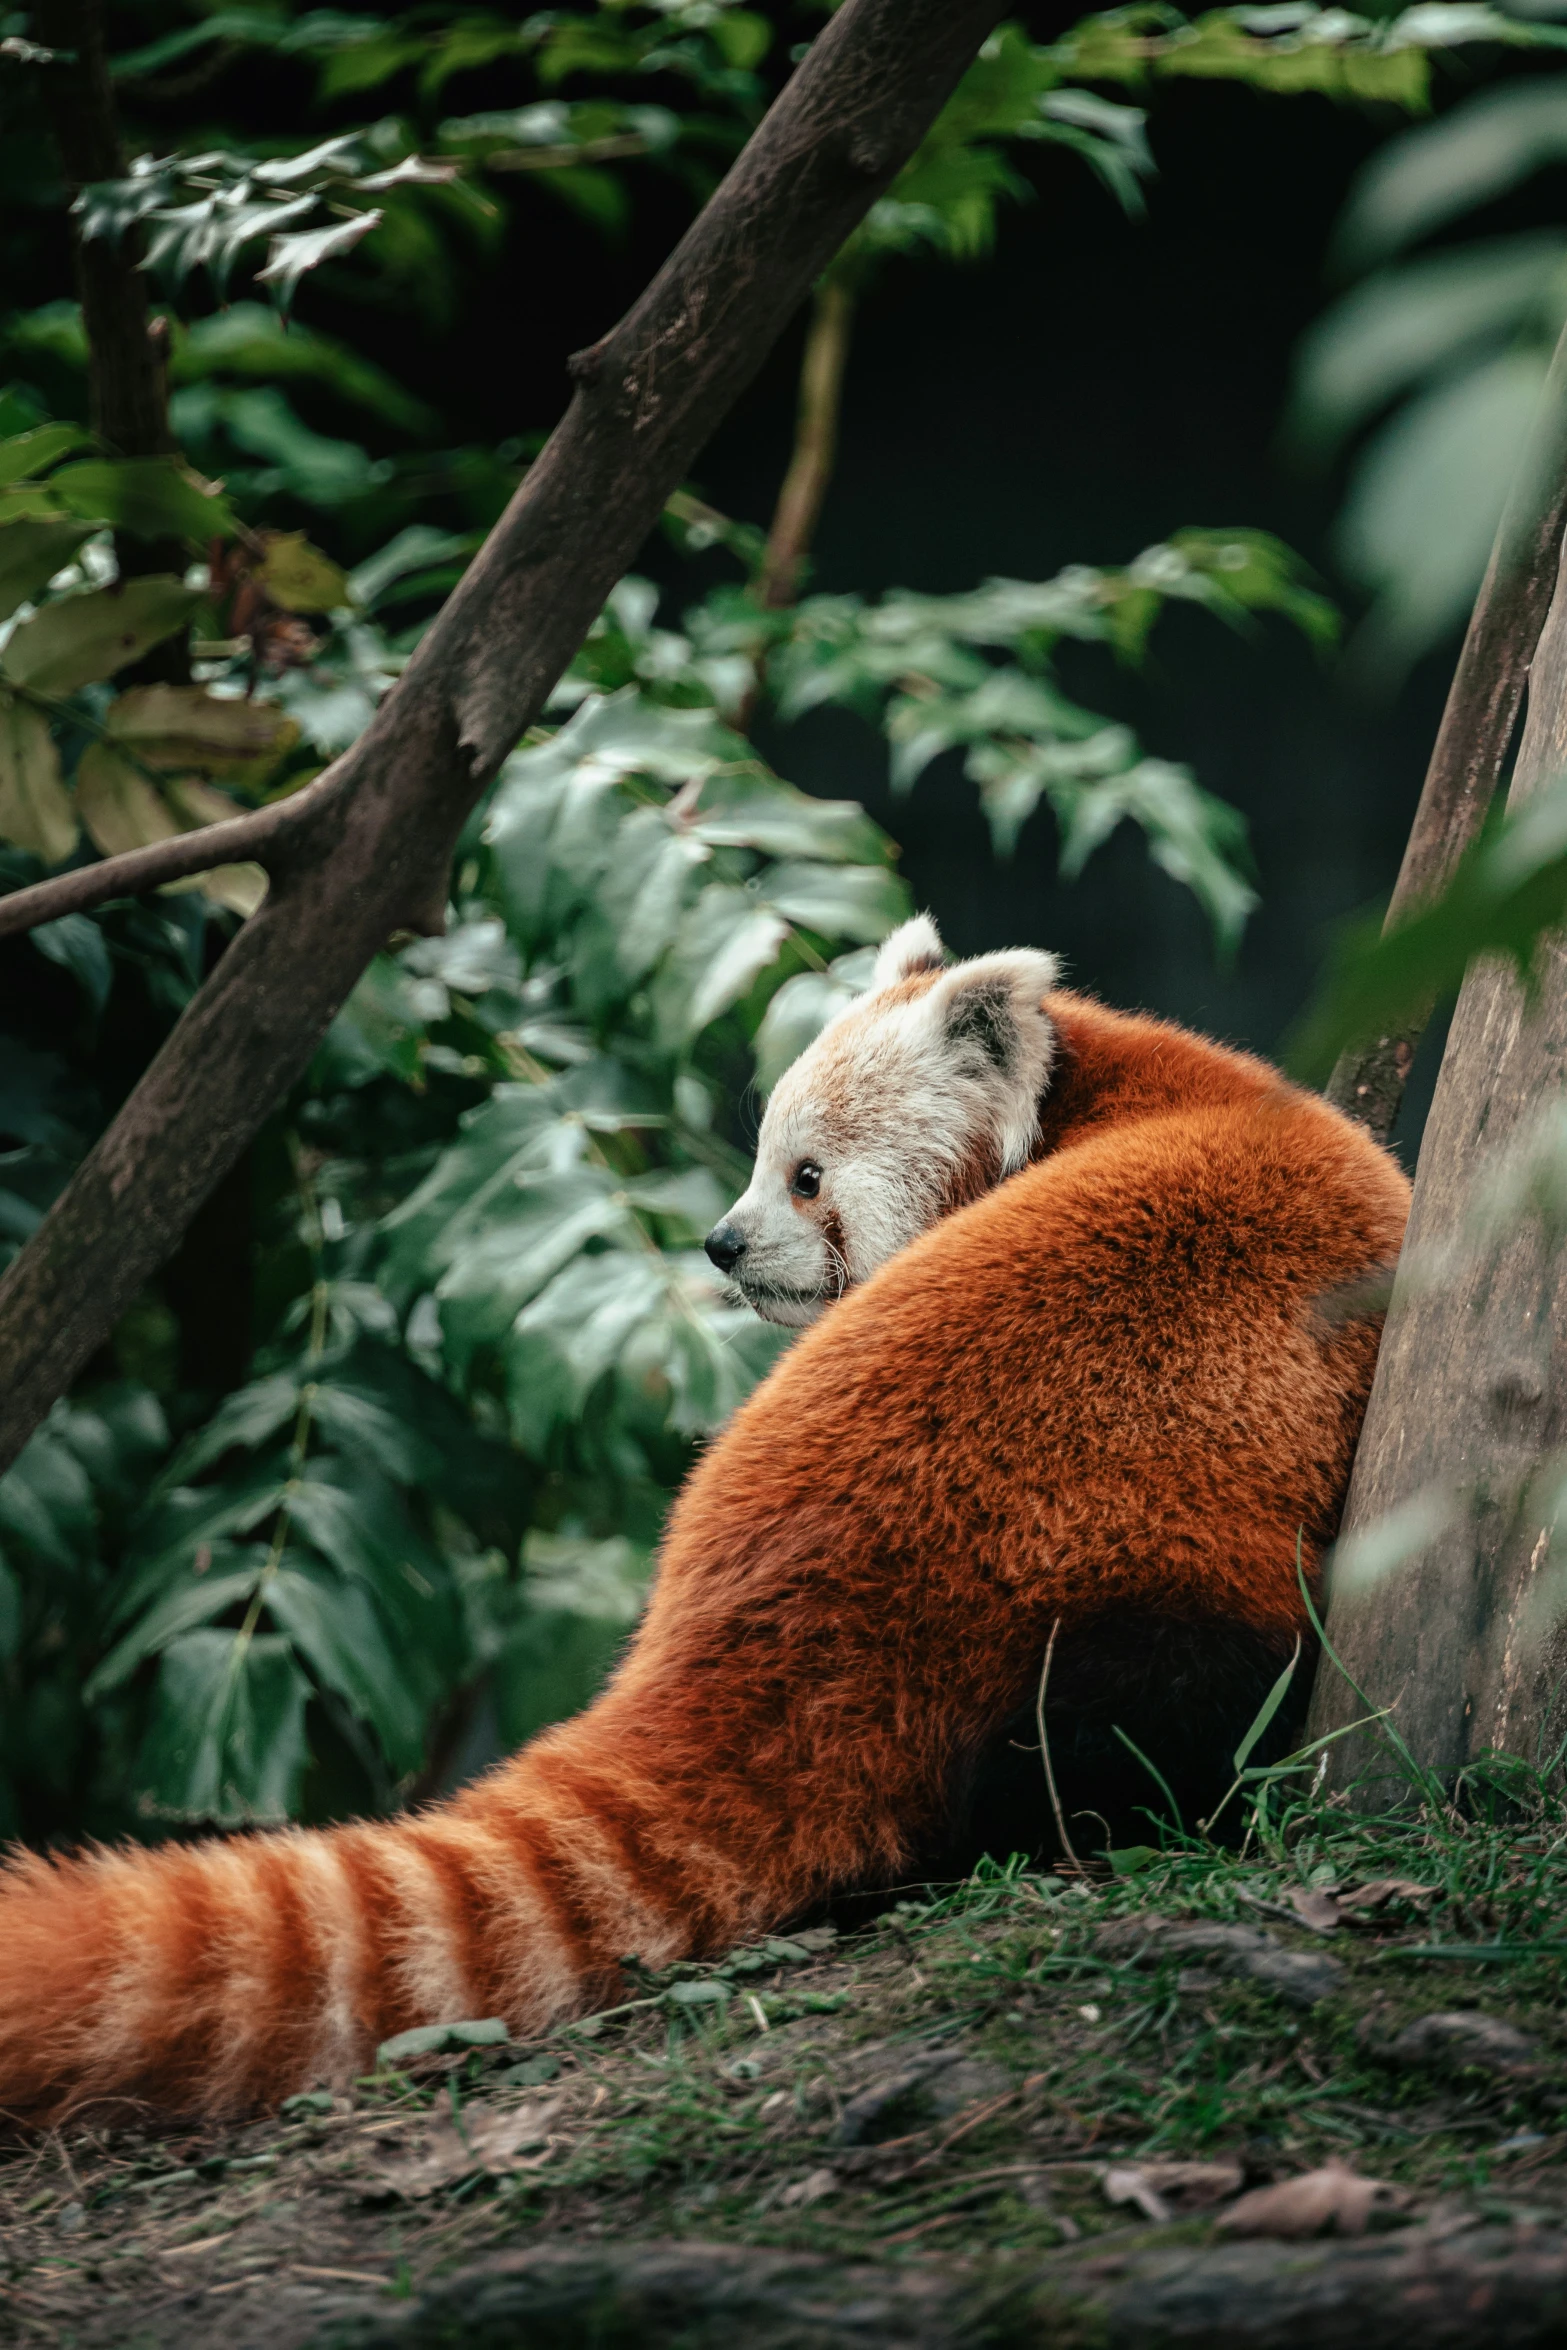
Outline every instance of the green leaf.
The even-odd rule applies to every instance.
[[[1333,262],[1345,275],[1386,259],[1474,209],[1502,197],[1532,175],[1567,156],[1567,77],[1529,77],[1478,93],[1380,149],[1358,177],[1335,232]]]
[[[466,1655],[451,1580],[444,1563],[413,1525],[391,1484],[359,1462],[324,1456],[314,1459],[288,1496],[292,1527],[336,1572],[363,1585],[384,1618],[399,1668],[426,1709],[447,1692]]]
[[[859,943],[877,943],[914,911],[906,883],[887,867],[841,866],[791,862],[778,864],[760,878],[757,894],[791,921],[828,937],[848,937]]]
[[[236,1557],[244,1559],[244,1552],[227,1552],[226,1571],[185,1574],[144,1612],[131,1630],[98,1666],[83,1688],[83,1701],[92,1706],[126,1681],[142,1662],[166,1649],[176,1638],[233,1608],[246,1606],[254,1593],[265,1562],[265,1550],[252,1545],[250,1560],[237,1568],[227,1563]]]
[[[294,1813],[307,1756],[303,1719],[310,1689],[282,1638],[199,1629],[183,1634],[164,1651],[152,1718],[138,1760],[135,1773],[142,1807],[154,1816],[231,1825],[283,1822]]]
[[[172,383],[200,382],[216,375],[258,378],[269,386],[291,378],[321,383],[340,399],[375,416],[402,432],[433,441],[440,430],[434,413],[383,370],[345,344],[294,321],[285,323],[274,310],[258,302],[235,302],[224,310],[193,323],[177,344],[169,368]]]
[[[757,1081],[764,1093],[770,1092],[784,1072],[838,1013],[846,1009],[870,984],[872,958],[862,950],[836,959],[827,972],[805,971],[787,980],[771,998],[754,1041]]]
[[[1379,272],[1338,301],[1307,333],[1298,348],[1287,429],[1293,444],[1319,461],[1332,456],[1348,435],[1374,419],[1389,403],[1442,373],[1541,325],[1556,333],[1567,310],[1567,238],[1555,230],[1487,239],[1421,258],[1397,270]]]
[[[267,265],[255,273],[258,281],[275,286],[280,309],[287,314],[302,275],[351,251],[385,217],[381,209],[373,208],[324,227],[272,236]]]
[[[204,552],[211,538],[233,536],[235,525],[232,512],[218,491],[200,480],[174,456],[130,459],[94,459],[65,468],[52,476],[47,488],[70,513],[151,540],[178,539]]]
[[[0,1663],[9,1663],[18,1655],[23,1635],[23,1601],[21,1588],[16,1575],[0,1555]]]
[[[75,1571],[94,1540],[96,1528],[91,1487],[82,1466],[62,1439],[57,1424],[60,1406],[54,1416],[33,1437],[0,1481],[0,1532],[16,1552],[34,1555],[52,1568]]]
[[[411,1084],[421,1081],[430,1024],[444,1018],[449,1008],[446,992],[438,981],[417,978],[395,959],[383,954],[373,959],[330,1028],[311,1070],[313,1081],[321,1089],[362,1087],[387,1074]]]
[[[381,1274],[393,1296],[404,1300],[447,1268],[463,1238],[481,1225],[492,1190],[506,1197],[511,1178],[538,1166],[558,1130],[561,1102],[553,1086],[497,1087],[489,1101],[464,1119],[456,1142],[443,1153],[426,1179],[385,1219],[381,1229],[391,1243]]]
[[[29,431],[0,442],[0,487],[45,474],[63,456],[78,448],[92,446],[92,436],[73,424],[57,422],[41,425]]]
[[[95,1014],[102,1012],[112,986],[113,966],[101,927],[83,914],[70,914],[34,928],[29,934],[32,946],[47,959],[70,972]]]
[[[667,2002],[679,2009],[726,2006],[734,1994],[732,1985],[715,1978],[703,1978],[678,1982],[670,1986],[664,1995]]]
[[[281,1371],[251,1383],[225,1399],[204,1425],[180,1447],[160,1483],[165,1490],[188,1483],[218,1462],[230,1450],[257,1451],[289,1427],[299,1409],[300,1379],[294,1371]]]
[[[685,1045],[747,993],[756,979],[775,959],[789,932],[786,920],[742,888],[715,884],[705,889],[684,918],[675,941],[652,984],[653,1009],[660,1033],[675,1047]]]
[[[445,2053],[474,2047],[505,2046],[510,2044],[510,2034],[505,2022],[497,2017],[417,2027],[394,2036],[380,2045],[376,2052],[376,2070],[395,2069],[425,2055]]]
[[[1285,1041],[1285,1065],[1306,1083],[1322,1083],[1347,1045],[1397,1032],[1425,1016],[1433,1002],[1456,991],[1472,958],[1483,953],[1505,954],[1528,983],[1539,940],[1567,920],[1567,776],[1562,776],[1496,824],[1463,860],[1443,895],[1384,935],[1375,917],[1346,926],[1338,935],[1312,1002]]]
[[[759,65],[770,49],[774,37],[773,28],[765,16],[742,8],[726,7],[714,12],[707,29],[728,65],[743,71],[750,71]]]
[[[77,840],[77,820],[62,778],[58,754],[43,713],[0,691],[0,836],[53,865],[68,857]]]
[[[649,1557],[623,1536],[600,1541],[533,1528],[524,1539],[523,1556],[529,1611],[556,1611],[624,1627],[636,1621],[645,1602],[650,1568]]]
[[[0,682],[24,684],[41,694],[62,695],[109,675],[143,655],[185,623],[200,598],[172,576],[152,575],[128,580],[114,586],[65,595],[43,607],[15,630],[0,656]]]
[[[557,1420],[576,1418],[588,1393],[614,1366],[634,1329],[665,1302],[673,1270],[657,1257],[619,1249],[572,1262],[518,1318],[506,1351],[506,1388],[513,1438],[526,1449],[542,1455]]]
[[[215,1486],[179,1487],[159,1493],[136,1527],[127,1562],[131,1571],[116,1593],[110,1617],[111,1627],[127,1621],[191,1567],[204,1547],[210,1552],[227,1537],[251,1532],[275,1511],[290,1487],[286,1464],[275,1457],[254,1462],[250,1469]]]
[[[749,847],[777,857],[804,857],[847,864],[877,865],[891,861],[892,842],[856,802],[820,800],[756,768],[721,771],[704,784],[688,825],[693,838],[713,846]]]
[[[1343,568],[1377,596],[1358,643],[1362,663],[1395,683],[1413,659],[1463,622],[1485,569],[1497,524],[1538,410],[1549,357],[1544,350],[1513,349],[1441,379],[1401,409],[1364,449],[1353,473],[1336,535]]]
[[[91,525],[56,518],[19,519],[0,522],[0,620],[9,619],[20,604],[37,594],[67,564],[92,531]]]
[[[349,1453],[363,1457],[373,1467],[400,1484],[425,1485],[439,1478],[441,1463],[437,1449],[411,1422],[394,1411],[383,1398],[336,1377],[313,1383],[309,1399],[313,1421],[323,1436]]]
[[[1116,1876],[1125,1877],[1141,1875],[1158,1862],[1162,1856],[1155,1848],[1139,1845],[1108,1849],[1104,1855]]]
[[[1252,1753],[1279,1710],[1289,1689],[1300,1659],[1302,1643],[1297,1635],[1294,1653],[1271,1687],[1235,1753],[1232,1766],[1238,1775],[1243,1771]]]
[[[1075,876],[1091,853],[1128,816],[1143,827],[1152,860],[1173,878],[1190,888],[1209,914],[1221,956],[1233,953],[1258,895],[1241,870],[1246,853],[1246,826],[1238,811],[1199,789],[1187,770],[1159,760],[1142,759],[1131,769],[1083,791],[1065,824],[1061,862],[1064,874]]]
[[[384,596],[411,573],[470,556],[478,543],[474,534],[453,534],[425,524],[411,524],[347,575],[348,603],[372,611]]]
[[[373,1603],[363,1587],[330,1574],[308,1562],[289,1556],[265,1588],[266,1609],[317,1678],[373,1728],[395,1774],[401,1776],[416,1769],[423,1756],[423,1707],[402,1674]]]
[[[520,1178],[510,1205],[503,1211],[497,1206],[492,1220],[455,1255],[435,1289],[450,1363],[457,1369],[465,1368],[479,1347],[499,1343],[524,1305],[591,1240],[616,1240],[634,1247],[639,1233],[629,1205],[606,1173],[584,1166],[569,1174]]]

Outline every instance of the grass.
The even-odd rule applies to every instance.
[[[638,1974],[626,2006],[528,2044],[433,2053],[229,2132],[57,2136],[0,2157],[0,2339],[67,2344],[205,2344],[220,2324],[246,2343],[304,2344],[345,2307],[392,2307],[447,2271],[492,2251],[558,2239],[691,2238],[891,2260],[1036,2256],[1085,2239],[1158,2240],[1160,2228],[1107,2196],[1106,2167],[1171,2158],[1230,2159],[1252,2184],[1284,2178],[1336,2157],[1407,2190],[1413,2219],[1454,2197],[1487,2217],[1567,2218],[1566,1809],[1559,1773],[1498,1759],[1472,1769],[1454,1800],[1374,1817],[1310,1793],[1310,1767],[1249,1780],[1239,1849],[1151,1826],[1150,1843],[1075,1876],[988,1866],[959,1886],[910,1890],[867,1926],[776,1939],[711,1966]],[[1162,1953],[1160,1922],[1258,1929],[1284,1951],[1326,1953],[1343,1969],[1316,2005],[1297,2007],[1210,1953]],[[1442,2055],[1395,2058],[1392,2044],[1416,2018],[1455,2009],[1520,2027],[1533,2053],[1511,2072]],[[538,2135],[487,2169],[475,2153],[496,2117],[534,2115]],[[430,2193],[408,2193],[406,2165],[436,2151],[448,2168]],[[1314,1933],[1294,1907],[1314,1894],[1344,1921]],[[1167,2222],[1178,2241],[1211,2228],[1209,2211]]]

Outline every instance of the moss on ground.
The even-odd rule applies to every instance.
[[[955,2261],[987,2276],[1060,2248],[1206,2242],[1237,2191],[1340,2160],[1404,2192],[1387,2217],[1408,2225],[1443,2205],[1476,2221],[1567,2220],[1567,1814],[1536,1780],[1470,1790],[1470,1810],[1367,1822],[1336,1806],[1302,1804],[1257,1822],[1242,1853],[1176,1840],[1081,1877],[988,1868],[957,1888],[912,1892],[854,1930],[824,1927],[631,1984],[627,2005],[527,2044],[453,2047],[386,2064],[344,2096],[320,2093],[235,2130],[58,2134],[0,2157],[0,2340],[68,2345],[307,2344],[357,2310],[393,2313],[452,2271],[503,2249],[644,2239],[805,2251],[881,2266]],[[1211,2166],[1184,2186],[1145,2166],[1177,2159]]]

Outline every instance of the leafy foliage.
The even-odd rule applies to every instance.
[[[1531,981],[1541,940],[1567,922],[1567,777],[1559,779],[1493,824],[1462,862],[1443,895],[1384,935],[1377,918],[1366,918],[1340,931],[1315,997],[1289,1043],[1289,1065],[1308,1082],[1323,1082],[1343,1048],[1423,1019],[1435,1002],[1456,992],[1472,959],[1481,953],[1506,956],[1526,983]]]
[[[1380,18],[1339,9],[1321,10],[1302,0],[1277,0],[1274,5],[1211,10],[1191,21],[1156,1],[1090,16],[1055,48],[1054,57],[1076,78],[1119,81],[1137,88],[1166,77],[1232,80],[1279,94],[1313,93],[1361,102],[1386,102],[1420,112],[1429,103],[1430,54],[1481,44],[1515,47],[1567,45],[1561,29],[1463,0],[1427,0]]]
[[[1192,531],[1144,551],[1125,571],[1074,566],[1043,584],[996,580],[969,594],[935,599],[896,592],[870,608],[849,597],[808,599],[778,630],[768,660],[785,717],[831,701],[878,715],[891,746],[893,787],[906,791],[942,752],[962,750],[965,773],[978,784],[998,851],[1007,853],[1043,798],[1061,826],[1063,871],[1075,875],[1123,819],[1142,826],[1155,862],[1198,895],[1223,951],[1234,950],[1253,900],[1242,824],[1235,812],[1199,789],[1186,769],[1146,756],[1127,727],[1108,723],[1066,699],[1051,676],[1051,653],[1062,638],[1107,644],[1127,661],[1139,661],[1166,602],[1191,602],[1239,626],[1265,610],[1285,615],[1322,648],[1332,643],[1337,625],[1331,606],[1305,582],[1296,559],[1263,533]]]
[[[145,225],[150,232],[145,264],[177,288],[197,269],[207,270],[217,296],[225,297],[240,252],[265,238],[266,263],[254,273],[286,315],[302,275],[349,252],[384,219],[384,206],[360,201],[411,186],[440,186],[456,178],[458,167],[399,151],[389,163],[379,151],[399,146],[395,124],[329,139],[292,156],[261,158],[230,150],[163,158],[139,157],[124,180],[94,184],[75,200],[82,238],[119,243],[128,229]]]
[[[115,579],[113,556],[99,532],[109,526],[137,537],[216,545],[235,528],[224,502],[174,460],[75,459],[86,437],[68,425],[42,425],[0,443],[0,574],[7,627],[0,653],[0,837],[51,865],[71,857],[82,831],[105,855],[124,851],[223,819],[272,791],[299,738],[299,728],[276,705],[243,692],[243,673],[216,691],[206,684],[143,683],[109,698],[104,683],[206,615],[213,634],[220,599],[168,574]],[[345,575],[297,536],[273,532],[227,566],[215,559],[209,578],[249,593],[257,622],[267,614],[298,631],[293,615],[346,600]],[[242,913],[253,911],[265,887],[259,868],[235,866],[205,877],[206,894]]]
[[[1567,155],[1567,79],[1550,74],[1472,94],[1437,120],[1406,132],[1368,163],[1352,189],[1336,234],[1335,258],[1341,275],[1360,278],[1313,329],[1299,355],[1289,428],[1301,454],[1320,463],[1359,443],[1337,533],[1344,569],[1373,597],[1356,652],[1363,667],[1394,679],[1464,618],[1481,576],[1567,310],[1567,234],[1553,227],[1463,241],[1410,257],[1414,247],[1454,229]]]
[[[1283,548],[1248,530],[1186,531],[1129,563],[945,596],[815,597],[774,612],[754,592],[765,537],[684,490],[664,518],[682,552],[727,551],[741,573],[664,626],[653,583],[622,580],[537,731],[515,751],[458,849],[448,933],[378,957],[253,1156],[246,1187],[255,1240],[225,1235],[228,1294],[254,1353],[218,1378],[192,1367],[198,1275],[178,1264],[138,1302],[81,1395],[59,1409],[0,1487],[0,1671],[5,1677],[3,1824],[31,1835],[172,1819],[249,1820],[389,1806],[589,1697],[635,1614],[665,1506],[691,1460],[783,1341],[727,1304],[699,1241],[747,1176],[741,1101],[866,983],[872,946],[908,909],[892,846],[859,808],[802,793],[757,754],[746,728],[836,704],[880,730],[902,791],[949,752],[976,786],[1003,850],[1043,803],[1071,873],[1128,817],[1232,946],[1253,899],[1240,820],[1180,769],[1065,696],[1053,660],[1068,640],[1135,662],[1168,603],[1194,603],[1238,627],[1274,612],[1326,644],[1332,615]],[[700,202],[788,69],[771,17],[728,0],[660,0],[513,17],[439,5],[398,16],[242,6],[151,17],[112,72],[131,107],[255,57],[300,76],[299,104],[396,109],[305,143],[212,129],[144,151],[122,179],[84,192],[77,220],[89,240],[137,242],[165,295],[171,430],[187,457],[128,460],[90,438],[81,314],[61,299],[5,323],[6,346],[40,384],[0,393],[0,854],[6,887],[59,863],[166,837],[297,786],[359,735],[539,444],[444,448],[440,418],[339,334],[279,314],[332,288],[441,323],[460,246],[486,251],[542,202],[615,234],[652,175]],[[902,257],[979,258],[1041,145],[1068,146],[1132,212],[1152,178],[1143,100],[1195,75],[1419,104],[1429,50],[1523,35],[1488,9],[1435,4],[1377,23],[1314,8],[1112,12],[1046,48],[1009,25],[989,41],[925,143],[832,266],[857,298]],[[0,1039],[0,1243],[21,1245],[260,893],[261,875],[245,869],[50,925],[3,950],[16,1001]],[[493,106],[449,115],[448,84],[483,68]],[[0,107],[48,67],[8,50]],[[151,577],[128,576],[136,538],[170,550]]]

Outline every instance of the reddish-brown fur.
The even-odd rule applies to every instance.
[[[1259,1064],[1169,1028],[1064,996],[1049,999],[1061,1041],[1035,1164],[938,1225],[808,1331],[704,1458],[677,1501],[646,1619],[601,1700],[441,1808],[402,1821],[55,1862],[18,1856],[0,1883],[0,2108],[34,2118],[82,2107],[230,2110],[363,2065],[381,2037],[418,2022],[497,2013],[526,2031],[615,1995],[620,1958],[714,1951],[788,1919],[831,1890],[888,1880],[939,1830],[975,1751],[1032,1689],[1050,1626],[1138,1608],[1230,1623],[1288,1642],[1298,1625],[1297,1528],[1313,1563],[1334,1530],[1375,1356],[1374,1323],[1337,1324],[1314,1303],[1394,1257],[1407,1205],[1403,1175],[1360,1131]]]

